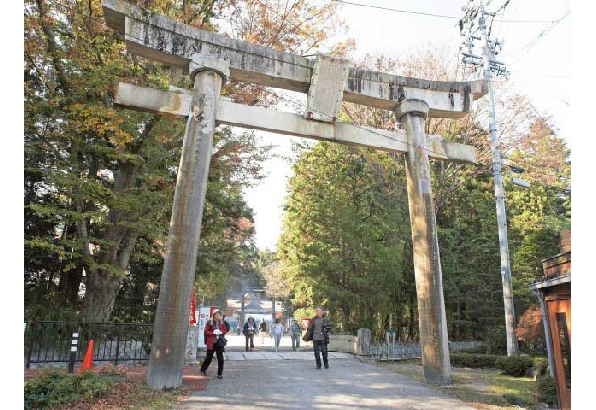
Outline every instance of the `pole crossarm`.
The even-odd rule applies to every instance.
[[[308,120],[301,115],[264,108],[233,103],[220,97],[216,111],[216,124],[221,124],[319,140],[331,141],[349,145],[367,147],[389,152],[407,152],[408,144],[405,131],[400,129],[393,131],[363,127],[347,123],[331,123]],[[170,91],[138,86],[120,82],[114,97],[114,103],[121,107],[163,115],[187,119],[191,108],[192,97],[189,90],[174,88]],[[447,141],[436,135],[428,135],[426,149],[431,158],[462,163],[476,163],[476,152],[474,147]]]
[[[315,60],[261,46],[244,41],[230,38],[183,24],[159,14],[145,10],[124,0],[102,0],[105,18],[109,27],[123,34],[128,51],[139,56],[188,71],[189,64],[194,54],[214,55],[229,63],[231,79],[299,92],[308,93],[311,85]],[[402,100],[409,99],[425,100],[429,106],[429,117],[442,117],[461,118],[472,110],[472,102],[486,94],[488,89],[485,80],[466,82],[431,81],[348,67],[348,77],[343,86],[343,101],[393,111]]]

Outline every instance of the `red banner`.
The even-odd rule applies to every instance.
[[[195,294],[193,290],[190,310],[190,325],[193,325],[197,323],[196,316],[196,312],[195,314],[196,309]]]

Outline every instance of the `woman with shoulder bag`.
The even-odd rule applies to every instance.
[[[218,364],[218,379],[223,379],[224,359],[223,353],[225,350],[225,346],[227,343],[225,336],[227,329],[222,319],[220,310],[217,309],[212,312],[212,318],[207,323],[204,332],[206,339],[207,351],[207,355],[201,366],[201,374],[207,376],[206,371],[211,363],[215,352]]]

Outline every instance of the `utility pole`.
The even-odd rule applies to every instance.
[[[486,18],[495,16],[496,12],[489,12],[485,10],[485,6],[482,0],[472,0],[462,8],[464,16],[460,22],[460,28],[462,36],[466,36],[464,43],[467,47],[467,52],[462,52],[463,58],[463,63],[482,67],[483,75],[488,84],[489,104],[489,130],[491,142],[492,161],[495,190],[497,218],[501,261],[501,274],[503,290],[508,356],[517,356],[519,352],[515,328],[515,321],[507,231],[506,214],[502,179],[502,163],[497,134],[492,73],[495,72],[499,75],[506,75],[507,71],[503,63],[496,60],[497,48],[502,48],[502,42],[490,40],[486,25]],[[481,41],[482,48],[482,56],[474,55],[473,50],[473,40]]]

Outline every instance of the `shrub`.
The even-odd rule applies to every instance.
[[[533,359],[532,357],[533,365],[534,369],[537,376],[542,376],[546,375],[549,368],[548,361],[548,359],[544,357],[534,357]]]
[[[546,404],[551,405],[555,404],[556,400],[556,388],[554,379],[549,375],[541,377],[537,380],[537,389],[540,400]]]
[[[24,391],[25,405],[25,409],[42,409],[67,403],[73,402],[82,397],[89,399],[100,396],[109,392],[111,383],[109,381],[101,380],[98,376],[91,372],[85,372],[81,375],[73,374],[69,374],[62,371],[51,370],[43,372],[39,375],[25,382]]]
[[[503,370],[505,374],[510,375],[516,377],[520,377],[525,375],[531,370],[534,365],[533,360],[529,357],[507,356],[502,356],[497,359],[495,363],[497,368]]]
[[[492,368],[496,367],[495,361],[501,356],[493,355],[480,354],[458,353],[451,353],[450,356],[450,361],[452,365],[463,367],[476,368]]]

